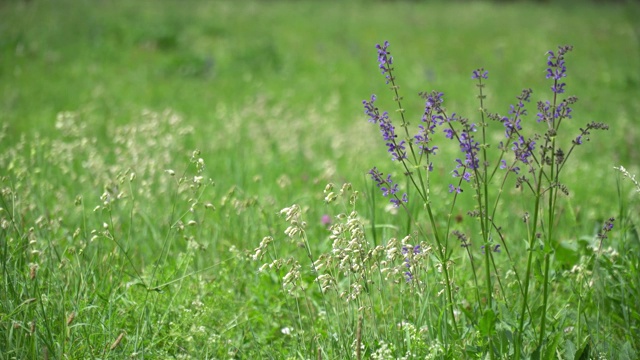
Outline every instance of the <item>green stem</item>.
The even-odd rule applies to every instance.
[[[535,241],[536,237],[539,211],[540,204],[542,175],[542,171],[540,171],[538,175],[535,194],[535,200],[532,225],[532,230],[529,235],[528,252],[526,272],[525,274],[523,290],[523,300],[521,309],[517,335],[517,339],[515,343],[515,359],[519,360],[521,356],[521,349],[526,310],[528,305],[528,298],[533,256]]]

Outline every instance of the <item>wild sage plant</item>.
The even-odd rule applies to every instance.
[[[391,159],[404,175],[404,179],[374,166],[368,174],[392,207],[405,210],[415,230],[400,240],[393,238],[380,243],[376,239],[377,227],[390,225],[362,219],[356,204],[361,194],[346,183],[338,192],[331,183],[324,190],[326,204],[342,204],[343,211],[332,217],[323,217],[322,223],[329,231],[330,250],[319,254],[315,239],[311,242],[305,208],[295,204],[280,211],[288,225],[285,234],[304,255],[300,256],[280,246],[273,236],[266,236],[250,257],[254,260],[269,259],[260,268],[261,273],[272,269],[280,275],[283,292],[294,299],[299,331],[295,336],[313,339],[311,347],[301,340],[304,350],[320,357],[423,358],[518,358],[532,354],[554,356],[558,343],[558,330],[547,330],[557,211],[560,194],[569,194],[560,177],[573,150],[588,141],[591,131],[608,129],[605,124],[593,122],[587,124],[566,143],[558,136],[561,124],[572,119],[572,106],[578,99],[572,95],[564,99],[566,70],[565,56],[572,48],[565,45],[547,53],[547,78],[551,80],[551,99],[537,102],[535,121],[526,121],[532,89],[524,89],[505,115],[489,112],[485,107],[485,83],[489,79],[487,71],[481,68],[471,72],[478,91],[479,111],[473,121],[444,107],[444,94],[437,91],[419,93],[425,104],[420,123],[412,128],[406,117],[388,44],[377,45],[379,67],[392,91],[397,117],[378,109],[375,95],[362,103],[370,122],[378,126]],[[438,139],[450,141],[460,150],[461,157],[445,160],[447,144],[435,144]],[[603,226],[597,238],[604,240],[614,225],[612,217]],[[436,169],[449,168],[450,180],[443,185]],[[506,222],[515,210],[523,222],[518,226]],[[512,239],[524,241],[526,249],[513,245]],[[470,208],[463,199],[474,201]],[[498,127],[497,135],[489,130]],[[499,137],[497,145],[489,143]],[[464,221],[465,212],[471,221]],[[402,190],[401,183],[410,187]]]
[[[411,128],[403,106],[388,42],[377,46],[379,67],[390,88],[397,107],[397,119],[377,108],[375,95],[362,103],[370,122],[378,125],[392,161],[398,165],[413,190],[411,197],[400,190],[398,178],[373,167],[369,173],[375,184],[394,206],[404,208],[413,220],[425,242],[433,245],[433,253],[441,265],[446,303],[447,322],[451,327],[449,348],[462,348],[466,329],[470,326],[480,335],[483,352],[493,359],[499,353],[505,354],[505,343],[500,340],[496,329],[499,323],[505,321],[496,302],[503,296],[505,305],[516,314],[517,323],[512,324],[512,345],[507,346],[509,356],[518,359],[525,353],[524,345],[533,348],[536,353],[553,353],[550,337],[547,323],[552,279],[550,275],[556,230],[556,218],[559,196],[569,192],[560,177],[573,150],[589,140],[590,131],[609,129],[606,124],[595,122],[587,123],[567,144],[558,137],[562,123],[572,120],[572,106],[578,101],[576,96],[565,97],[567,70],[564,57],[572,50],[572,46],[561,46],[555,51],[548,51],[546,77],[552,82],[550,100],[537,102],[535,121],[527,121],[527,104],[531,101],[532,89],[524,89],[504,117],[485,108],[485,84],[489,79],[487,71],[481,68],[473,71],[471,76],[478,89],[479,112],[472,120],[444,108],[444,94],[438,91],[419,93],[426,103],[419,126]],[[457,238],[471,263],[477,308],[481,313],[478,319],[470,318],[463,325],[456,315],[462,300],[456,296],[454,257],[458,256],[454,242]],[[511,211],[512,205],[505,202],[503,194],[512,181],[524,197],[522,217],[527,227],[526,254],[515,254],[509,251],[510,244],[507,239],[517,239],[520,235],[509,233],[510,227],[497,221],[497,213]],[[440,151],[434,140],[438,131],[457,144],[461,157],[444,161],[442,167],[450,167],[452,176],[448,188],[450,198],[444,210],[440,208],[443,199],[433,197],[432,172]],[[468,235],[454,228],[454,210],[463,191],[472,193],[475,207],[467,212],[478,224],[482,246],[470,246]],[[507,272],[515,274],[520,301],[509,300],[501,281]],[[500,269],[494,253],[505,250],[511,262],[511,269]],[[502,141],[492,145],[489,129],[498,126],[504,134]],[[426,221],[420,221],[421,215],[411,211],[407,204],[418,201],[426,213]],[[534,290],[542,290],[541,304],[533,304],[530,296]],[[612,218],[604,225],[602,235],[611,230],[614,222]],[[482,264],[474,264],[474,254],[481,252]],[[542,268],[534,278],[534,260]],[[441,222],[436,214],[444,212],[449,216]],[[518,266],[518,258],[524,258],[524,269]],[[541,311],[533,312],[533,305]],[[525,333],[532,334],[526,341]]]

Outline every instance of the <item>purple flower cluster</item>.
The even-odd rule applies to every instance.
[[[401,250],[401,251],[404,256],[404,264],[407,269],[404,273],[406,281],[410,283],[413,279],[413,275],[411,271],[411,258],[416,255],[420,254],[422,250],[421,249],[420,245],[410,246],[412,245],[404,245]]]
[[[398,184],[394,183],[391,178],[390,174],[385,179],[380,171],[375,167],[368,172],[375,183],[377,187],[381,189],[383,196],[387,197],[391,197],[390,201],[395,207],[399,207],[401,202],[408,203],[408,198],[405,192],[400,199],[398,196]]]
[[[554,94],[561,94],[565,92],[566,83],[561,80],[567,76],[567,71],[565,63],[565,54],[572,50],[572,46],[560,46],[557,52],[551,51],[548,52],[547,70],[546,79],[553,79],[553,85],[550,87]],[[560,121],[564,118],[571,118],[572,108],[569,106],[577,101],[577,97],[569,97],[558,104],[554,105],[549,101],[543,102],[538,102],[538,115],[537,113],[538,122],[549,122],[555,125],[556,121]]]
[[[564,88],[567,84],[560,82],[562,78],[566,77],[566,68],[565,64],[564,55],[568,52],[572,50],[572,46],[560,46],[557,52],[557,55],[552,51],[547,52],[548,56],[547,66],[548,64],[546,79],[554,79],[554,84],[551,88],[554,93],[559,94],[564,93]]]
[[[505,128],[505,137],[509,139],[516,133],[522,130],[521,123],[522,117],[527,115],[524,102],[529,102],[532,91],[531,89],[524,89],[520,96],[516,97],[519,102],[515,105],[511,105],[509,112],[510,117],[503,117],[501,120]]]
[[[381,114],[378,109],[374,104],[376,96],[372,94],[371,101],[363,100],[363,102],[365,113],[369,118],[369,122],[378,124],[383,138],[386,142],[388,148],[388,152],[391,153],[392,160],[401,160],[406,159],[407,156],[405,144],[406,144],[405,140],[397,141],[397,136],[395,132],[395,128],[392,123],[386,111]]]
[[[481,69],[474,70],[472,73],[472,79],[488,79],[488,71],[485,70],[481,68]]]
[[[606,221],[605,222],[601,231],[599,232],[597,237],[601,240],[607,239],[608,238],[607,234],[613,229],[614,225],[615,218],[611,217]]]
[[[461,150],[465,156],[464,160],[460,159],[456,159],[456,166],[452,173],[454,177],[459,178],[469,183],[473,175],[471,171],[478,169],[480,163],[478,153],[480,149],[480,143],[475,140],[473,134],[477,129],[475,123],[468,123],[467,119],[459,118],[455,118],[455,114],[447,121],[457,121],[461,123],[463,127],[456,138],[457,139]],[[461,193],[462,189],[451,184],[449,184],[449,193]],[[451,128],[447,128],[445,131],[445,135],[449,138],[454,138],[455,134]]]
[[[429,147],[429,143],[431,139],[430,135],[435,134],[436,127],[443,124],[445,119],[442,108],[443,98],[444,93],[434,92],[429,93],[423,93],[419,94],[425,99],[425,109],[422,118],[422,122],[425,123],[418,126],[418,132],[414,137],[414,142],[418,147],[421,154],[435,155],[438,146]],[[431,162],[428,167],[431,172],[433,168]]]
[[[378,58],[379,68],[381,69],[381,73],[386,76],[386,83],[388,84],[393,81],[392,72],[393,57],[392,57],[387,49],[389,46],[389,42],[385,41],[383,45],[377,44],[376,48],[378,51]]]
[[[500,253],[501,251],[500,247],[502,246],[500,244],[496,244],[494,245],[489,247],[490,250],[495,253]],[[483,245],[482,244],[481,249],[481,250],[484,255],[485,251],[484,253],[485,246]]]
[[[479,168],[479,163],[478,152],[480,148],[480,144],[474,138],[472,133],[476,132],[477,129],[475,124],[471,123],[463,129],[460,133],[459,138],[459,142],[461,151],[465,154],[464,166],[468,169],[474,170]],[[459,160],[457,160],[458,164],[457,169],[462,164]]]
[[[559,103],[552,111],[552,106],[549,101],[543,102],[539,101],[538,105],[537,122],[543,122],[554,121],[559,119],[568,118],[572,118],[572,108],[569,106],[577,101],[577,98],[571,97]]]
[[[512,150],[514,151],[516,159],[521,162],[525,164],[530,164],[536,142],[531,139],[525,140],[523,136],[519,136],[517,140],[513,143]]]

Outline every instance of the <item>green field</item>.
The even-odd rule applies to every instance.
[[[0,313],[0,359],[250,359],[425,359],[538,359],[636,359],[640,354],[640,239],[637,229],[640,210],[638,187],[613,167],[622,166],[640,177],[640,6],[632,2],[608,5],[576,2],[262,1],[142,1],[0,1],[0,259],[2,266]],[[391,161],[376,126],[368,122],[361,102],[376,93],[379,111],[389,110],[398,131],[401,113],[415,130],[426,107],[418,92],[443,91],[446,110],[481,123],[477,83],[470,74],[480,67],[488,70],[483,108],[506,116],[524,87],[534,90],[522,127],[545,130],[536,119],[536,101],[552,100],[551,81],[545,78],[548,52],[566,44],[575,47],[567,56],[566,94],[579,97],[552,143],[568,144],[592,121],[609,124],[608,131],[592,131],[588,142],[576,147],[559,178],[541,195],[554,210],[537,212],[542,218],[532,227],[534,195],[515,188],[515,177],[494,189],[500,205],[491,218],[496,239],[482,239],[482,215],[467,216],[478,204],[471,187],[454,199],[447,188],[460,153],[458,145],[440,135],[429,186],[430,200],[422,202],[400,163]],[[410,197],[405,210],[391,208],[367,173],[374,166],[392,176]],[[400,111],[378,66],[375,45],[388,40],[404,112]],[[490,123],[487,141],[494,151],[506,132],[501,124]],[[498,244],[497,233],[501,233],[502,252],[485,254],[480,245]],[[462,248],[449,229],[466,233],[472,246]],[[597,238],[610,217],[617,219],[606,239]],[[288,219],[280,210],[298,204],[301,212]],[[435,240],[438,234],[447,234],[442,253]],[[304,230],[289,239],[286,228]],[[341,196],[327,202],[331,191]],[[321,292],[323,279],[332,279]]]

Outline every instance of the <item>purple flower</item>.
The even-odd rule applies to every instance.
[[[537,117],[537,121],[540,122],[546,122],[550,120],[551,118],[550,109],[551,105],[549,101],[543,102],[539,101],[537,105],[538,110]]]
[[[560,46],[558,49],[557,54],[552,51],[547,52],[548,56],[547,66],[548,64],[546,79],[553,79],[554,83],[551,88],[554,93],[559,94],[564,92],[565,83],[560,82],[562,78],[566,77],[566,68],[564,56],[566,53],[572,50],[572,46]]]
[[[406,159],[407,156],[405,144],[405,140],[398,141],[396,140],[397,136],[395,133],[395,128],[392,123],[387,112],[380,114],[379,109],[375,106],[376,96],[372,94],[371,101],[363,100],[364,112],[369,117],[369,121],[378,125],[380,129],[383,140],[385,139],[389,154],[390,153],[393,160],[401,160]]]
[[[501,245],[499,244],[497,244],[490,247],[490,250],[495,253],[500,253],[501,251],[500,249]],[[485,245],[481,246],[481,250],[484,255],[485,251],[484,253],[485,246],[483,246]]]
[[[464,166],[472,170],[479,168],[479,163],[478,152],[480,148],[480,144],[476,141],[471,133],[476,131],[476,124],[470,124],[464,129],[460,132],[458,139],[461,151],[465,154]]]
[[[530,164],[530,159],[533,155],[533,151],[535,148],[535,141],[530,139],[526,140],[520,135],[517,140],[513,144],[512,149],[515,153],[516,159],[521,162],[526,164]]]
[[[365,110],[365,114],[369,117],[368,121],[377,124],[382,121],[383,117],[388,118],[387,112],[380,115],[378,108],[374,104],[377,98],[375,94],[371,96],[371,101],[364,100],[362,101]]]
[[[449,128],[445,128],[444,131],[446,138],[450,139],[454,139],[453,138],[455,134],[454,130]]]
[[[383,45],[377,44],[376,48],[378,51],[378,59],[379,67],[381,70],[381,74],[385,75],[387,84],[393,80],[391,73],[392,70],[393,58],[390,53],[387,49],[389,46],[389,42],[385,41]]]
[[[395,184],[392,180],[391,175],[387,175],[386,179],[383,176],[384,174],[380,172],[375,166],[368,172],[378,188],[380,188],[384,197],[391,197],[390,202],[396,206],[394,207],[399,207],[401,202],[408,203],[408,197],[406,193],[403,194],[401,198],[398,198],[398,184]]]
[[[410,283],[413,279],[413,276],[411,272],[411,268],[412,266],[411,261],[413,257],[421,253],[421,249],[420,245],[410,246],[412,245],[406,245],[402,247],[401,251],[404,256],[404,264],[407,269],[404,273],[406,281]]]
[[[321,219],[321,223],[326,226],[327,226],[331,225],[332,221],[331,216],[327,214],[324,214]]]
[[[510,106],[509,114],[512,117],[503,117],[502,120],[503,124],[505,127],[505,137],[510,138],[515,133],[522,130],[521,123],[521,118],[527,114],[524,102],[529,102],[532,91],[531,89],[524,89],[521,94],[521,95],[517,97],[519,103]]]
[[[581,145],[583,143],[582,136],[583,135],[580,135],[576,137],[573,141],[574,144],[577,145]]]
[[[488,79],[488,71],[483,70],[485,69],[479,68],[481,69],[474,70],[472,74],[472,79]]]
[[[438,148],[437,146],[429,147],[428,145],[431,139],[430,135],[434,134],[435,131],[431,129],[431,126],[428,130],[422,125],[417,126],[419,129],[418,134],[414,136],[414,140],[419,149],[421,154],[428,154],[435,155]]]
[[[444,114],[442,108],[443,98],[443,93],[433,91],[430,93],[420,93],[421,97],[425,100],[425,109],[422,118],[422,122],[425,123],[418,126],[418,134],[414,136],[414,142],[418,147],[420,151],[420,154],[430,154],[435,155],[435,150],[439,149],[437,146],[429,147],[428,145],[431,140],[431,135],[435,134],[436,127],[444,123]]]
[[[402,203],[407,203],[408,201],[408,197],[406,193],[404,193],[400,199],[396,197],[391,198],[390,201],[395,207],[399,207],[401,204]]]
[[[615,218],[612,217],[605,221],[601,231],[598,233],[597,237],[601,240],[607,239],[608,238],[607,233],[608,233],[613,229],[614,225]]]

